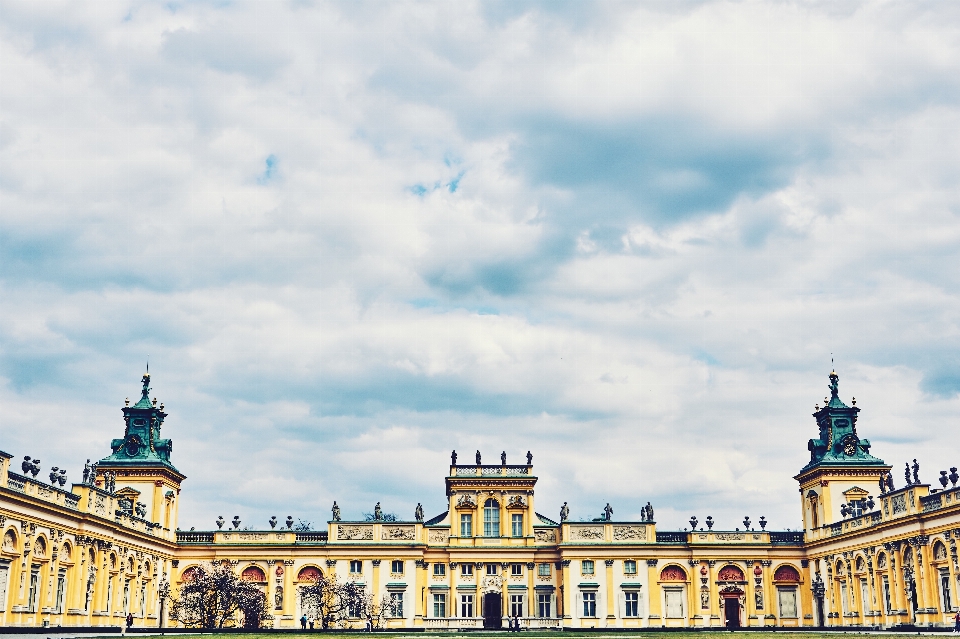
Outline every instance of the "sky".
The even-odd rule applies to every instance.
[[[218,514],[262,529],[272,514],[324,526],[336,499],[346,519],[360,519],[375,506],[409,520],[418,501],[429,517],[444,512],[449,453],[511,463],[533,453],[537,511],[555,519],[566,501],[573,520],[596,518],[609,501],[616,519],[631,520],[651,501],[660,530],[683,530],[692,514],[730,530],[763,515],[777,531],[801,527],[796,474],[805,463],[832,366],[840,376],[840,398],[861,408],[858,430],[899,479],[904,462],[917,458],[926,483],[959,462],[960,368],[960,4],[953,2],[308,2],[1,1],[0,6],[0,450],[66,469],[79,482],[84,460],[108,456],[111,438],[123,436],[122,400],[137,397],[148,358],[154,394],[169,412],[161,434],[174,440],[172,461],[184,475],[179,527],[211,529]]]

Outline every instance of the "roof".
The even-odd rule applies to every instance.
[[[445,511],[445,512],[428,520],[424,522],[423,526],[429,526],[438,524],[446,518],[449,512],[450,511]]]
[[[539,513],[535,513],[539,521],[543,524],[549,526],[559,526],[559,523],[552,520]]]

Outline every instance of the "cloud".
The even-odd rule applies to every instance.
[[[861,432],[891,464],[918,457],[926,472],[957,464],[948,427],[958,408],[958,163],[957,9],[952,5],[733,5],[725,3],[420,3],[166,4],[107,2],[92,7],[8,2],[0,19],[0,101],[0,421],[6,450],[79,471],[85,458],[102,457],[119,430],[122,399],[135,393],[147,354],[185,484],[181,526],[210,527],[217,513],[253,524],[289,514],[320,523],[335,498],[349,517],[370,511],[375,501],[404,516],[420,501],[434,515],[446,508],[441,482],[452,449],[518,458],[531,449],[539,478],[537,507],[550,516],[567,500],[576,519],[596,516],[607,501],[626,516],[652,500],[662,529],[682,528],[691,513],[733,528],[746,513],[766,516],[774,529],[798,526],[791,473],[805,464],[814,404],[823,399],[831,353],[841,376],[841,394],[862,406]]]

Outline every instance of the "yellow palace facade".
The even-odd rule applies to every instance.
[[[141,400],[124,406],[124,436],[111,442],[112,453],[84,471],[83,482],[66,487],[64,474],[57,469],[42,477],[39,461],[0,453],[0,626],[117,626],[130,613],[136,626],[173,625],[160,592],[166,583],[175,594],[187,571],[201,562],[227,562],[242,578],[259,583],[267,594],[275,627],[299,627],[301,616],[312,616],[297,592],[321,573],[362,584],[366,592],[391,602],[387,626],[416,629],[501,628],[513,617],[529,628],[753,627],[760,626],[940,626],[952,623],[960,593],[957,541],[960,536],[960,489],[956,469],[941,472],[938,486],[920,482],[917,465],[906,469],[905,484],[895,488],[889,465],[870,454],[870,442],[858,435],[856,401],[849,406],[839,399],[837,375],[830,373],[830,396],[814,414],[818,435],[807,443],[812,459],[797,475],[804,531],[769,531],[762,520],[731,531],[692,519],[690,531],[659,531],[649,503],[640,521],[616,521],[609,510],[596,522],[568,522],[565,506],[556,521],[536,512],[536,477],[530,454],[522,465],[469,463],[463,465],[453,454],[445,483],[447,511],[426,520],[419,508],[412,521],[386,521],[377,513],[373,521],[341,521],[336,505],[325,531],[297,531],[289,518],[261,530],[240,529],[241,521],[223,522],[213,531],[179,531],[176,522],[183,476],[169,461],[173,443],[160,437],[165,407],[149,397],[149,375],[144,376]],[[361,626],[362,619],[346,619],[343,624]]]

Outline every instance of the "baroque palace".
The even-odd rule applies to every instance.
[[[604,517],[592,522],[568,522],[566,506],[557,522],[535,511],[535,473],[529,453],[524,465],[491,464],[458,464],[455,452],[445,482],[448,511],[425,520],[419,507],[413,521],[385,521],[378,509],[373,521],[341,521],[337,506],[325,531],[297,531],[291,518],[262,530],[241,529],[239,519],[211,531],[179,531],[176,519],[183,476],[171,462],[171,440],[159,437],[166,413],[149,394],[150,374],[144,376],[140,401],[123,407],[124,435],[111,442],[112,453],[85,471],[83,481],[67,489],[65,472],[55,468],[42,476],[39,461],[25,457],[17,468],[9,454],[0,453],[0,624],[10,626],[117,626],[131,613],[137,626],[170,625],[160,593],[165,583],[175,592],[193,566],[203,562],[228,562],[242,578],[258,583],[266,592],[276,627],[297,627],[302,615],[312,616],[297,592],[321,573],[362,584],[366,591],[391,603],[388,626],[426,629],[502,627],[514,616],[528,628],[636,627],[845,626],[947,625],[955,613],[960,589],[957,542],[960,537],[960,490],[956,468],[940,472],[939,486],[920,482],[916,463],[905,471],[906,484],[896,488],[887,463],[870,454],[870,443],[857,432],[858,406],[845,404],[838,396],[838,375],[829,374],[830,397],[814,413],[818,433],[809,442],[810,462],[796,474],[804,531],[771,531],[744,520],[744,530],[718,530],[692,517],[690,531],[658,531],[649,503],[640,521],[615,521],[608,507]]]

